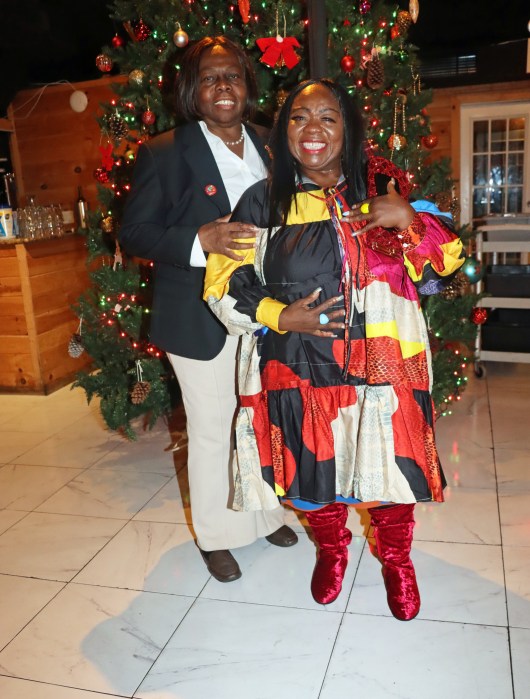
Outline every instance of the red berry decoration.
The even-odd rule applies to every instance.
[[[100,54],[96,57],[95,61],[97,68],[102,72],[110,72],[113,66],[112,59],[108,55],[104,54]]]
[[[108,173],[105,169],[100,167],[100,168],[95,169],[93,173],[94,177],[99,183],[104,184],[108,183],[109,181],[109,177]]]
[[[342,71],[347,74],[351,74],[351,73],[355,67],[355,59],[351,55],[346,53],[342,58],[340,62],[340,66]]]
[[[149,126],[155,123],[156,119],[156,115],[152,110],[148,109],[142,114],[141,119],[144,124]]]
[[[476,307],[472,309],[470,317],[471,321],[476,325],[481,325],[487,320],[488,312],[486,308]]]
[[[134,35],[137,41],[141,42],[147,40],[151,34],[151,30],[147,24],[140,18],[133,26]]]
[[[359,6],[359,10],[361,14],[365,14],[369,12],[371,8],[371,3],[367,0],[362,0]]]
[[[121,48],[124,44],[125,43],[123,38],[117,34],[112,38],[111,43],[112,47],[116,49]]]
[[[439,137],[434,134],[430,134],[422,137],[422,143],[424,147],[428,149],[432,149],[436,147],[438,143],[438,138]]]

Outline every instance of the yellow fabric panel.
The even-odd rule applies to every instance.
[[[465,261],[465,257],[461,257],[463,245],[461,239],[458,238],[447,243],[442,244],[441,248],[444,254],[443,263],[444,261],[444,272],[437,272],[441,276],[447,276],[453,273],[461,267]]]
[[[413,282],[417,282],[421,279],[423,275],[423,271],[419,274],[417,274],[414,266],[408,259],[406,255],[404,255],[404,263],[408,274]],[[429,260],[426,260],[423,266],[429,264]]]
[[[295,196],[290,208],[287,218],[287,225],[294,224],[301,224],[330,219],[330,214],[323,199],[324,195],[323,190],[316,190],[310,193],[304,192],[298,192]],[[342,216],[340,208],[336,205],[339,218]]]
[[[207,260],[205,278],[203,299],[206,300],[212,296],[217,299],[221,299],[228,292],[229,286],[229,281],[234,272],[240,267],[249,264],[253,265],[255,257],[255,248],[251,248],[240,252],[244,253],[244,259],[240,260],[235,260],[220,254],[209,254]],[[239,242],[247,242],[249,239],[238,241]]]
[[[280,313],[287,305],[270,297],[266,297],[260,301],[256,313],[256,320],[263,325],[271,329],[280,334],[284,334],[288,331],[281,331],[278,326]]]
[[[275,483],[275,494],[280,497],[284,497],[286,493],[286,492],[279,484]]]
[[[399,341],[401,350],[402,357],[405,359],[418,354],[424,351],[425,347],[423,343],[419,342],[408,341],[400,338],[398,333],[398,329],[396,321],[389,321],[387,322],[366,324],[366,338],[386,337],[390,337]]]

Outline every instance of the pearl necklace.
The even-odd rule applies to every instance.
[[[242,124],[241,126],[241,133],[240,137],[236,140],[234,141],[227,141],[223,139],[222,138],[223,142],[226,146],[232,147],[230,146],[236,146],[243,142],[244,136],[244,128]]]

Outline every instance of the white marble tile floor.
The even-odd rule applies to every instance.
[[[297,547],[280,549],[262,540],[234,552],[244,574],[240,580],[224,585],[210,577],[194,543],[185,465],[186,451],[169,452],[172,436],[163,421],[133,443],[105,429],[95,403],[87,406],[83,392],[66,387],[48,396],[0,395],[0,698],[14,699],[331,699],[339,694],[372,699],[529,699],[530,688],[530,365],[488,364],[485,378],[470,376],[468,389],[450,415],[437,422],[438,443],[448,482],[445,505],[418,505],[413,557],[423,598],[418,618],[408,623],[396,621],[388,610],[380,569],[367,540],[366,516],[351,510],[348,522],[354,534],[343,592],[328,608],[314,603],[308,586],[315,559],[315,548],[304,528],[304,520],[288,510],[285,520],[300,533]],[[177,424],[183,425],[182,410],[177,411]]]

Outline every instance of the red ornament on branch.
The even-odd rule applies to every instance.
[[[355,61],[354,57],[347,53],[341,58],[340,65],[342,72],[347,74],[351,74],[355,67]]]
[[[148,39],[151,34],[151,30],[149,26],[144,22],[141,17],[137,22],[134,23],[133,28],[134,36],[137,41],[142,42]]]
[[[244,24],[248,23],[250,19],[250,0],[238,0],[238,6],[241,17]]]
[[[114,159],[112,155],[113,147],[111,143],[110,143],[105,146],[99,146],[100,153],[102,158],[101,163],[103,169],[107,172],[113,169],[114,163]]]
[[[475,325],[481,325],[486,321],[488,316],[488,312],[486,308],[474,307],[471,312],[470,319]]]
[[[438,137],[434,134],[428,134],[430,135],[423,136],[422,139],[422,143],[424,147],[428,149],[432,149],[436,147],[438,143]]]
[[[156,119],[156,115],[152,110],[148,109],[142,113],[141,119],[144,124],[149,126],[155,123]]]
[[[100,167],[100,168],[95,169],[93,173],[95,179],[101,184],[105,184],[109,182],[109,177],[108,173],[104,168]]]
[[[102,72],[111,72],[113,65],[112,59],[108,55],[104,54],[100,54],[96,57],[95,61],[97,68]]]
[[[256,43],[263,53],[260,61],[271,67],[282,67],[285,65],[288,69],[292,69],[300,60],[294,49],[301,47],[298,41],[295,37],[283,37],[279,35],[275,37],[257,39]]]
[[[124,45],[125,41],[124,40],[120,35],[117,34],[112,38],[111,43],[112,47],[116,49],[120,48]]]

